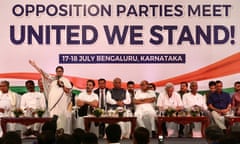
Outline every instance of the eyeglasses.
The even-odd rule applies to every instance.
[[[64,72],[62,71],[55,71],[58,72]]]

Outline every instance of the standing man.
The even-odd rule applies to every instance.
[[[40,109],[44,110],[46,108],[45,99],[44,95],[43,94],[39,92],[35,92],[35,86],[33,81],[31,80],[29,80],[25,82],[25,86],[26,86],[28,92],[23,95],[21,99],[20,108],[23,109],[25,114],[29,114],[29,116],[33,114],[34,114],[36,109]],[[24,135],[28,136],[32,134],[35,134],[31,127],[31,125],[28,130],[24,133]],[[35,124],[34,130],[37,132],[38,132],[40,126],[39,124]]]
[[[135,115],[137,118],[137,122],[140,127],[146,127],[144,122],[144,118],[148,117],[149,120],[151,124],[152,137],[155,137],[156,135],[156,126],[155,122],[156,112],[153,105],[155,101],[156,97],[156,95],[154,91],[148,89],[148,81],[144,80],[140,83],[140,90],[136,92],[134,100],[134,103],[136,108]]]
[[[104,110],[107,110],[107,106],[106,99],[107,95],[111,95],[110,92],[110,91],[106,86],[106,80],[102,78],[98,80],[98,87],[95,91],[94,89],[94,93],[98,95],[99,102],[99,106],[98,107]],[[104,137],[105,131],[104,133],[105,129],[105,123],[100,123],[99,128],[99,137],[102,138]]]
[[[63,77],[64,69],[62,66],[57,66],[56,69],[56,75],[54,76],[49,75],[42,70],[42,69],[38,67],[34,61],[30,60],[29,59],[29,63],[42,75],[43,81],[44,91],[46,91],[48,99],[48,110],[51,117],[55,115],[57,115],[58,116],[57,127],[59,129],[61,128],[65,130],[66,133],[70,133],[68,126],[69,121],[67,121],[71,115],[71,111],[70,111],[67,109],[70,102],[71,104],[71,90],[72,86],[70,82],[67,78]]]
[[[157,102],[157,106],[158,106],[160,111],[167,110],[169,108],[176,110],[174,111],[179,111],[183,110],[183,104],[180,95],[176,92],[174,90],[174,85],[171,83],[167,83],[165,87],[165,91],[162,93],[160,93],[160,97],[159,95]],[[177,136],[176,129],[177,131],[178,126],[177,124],[170,122],[172,123],[166,123],[168,131],[168,133],[167,131],[168,136]]]
[[[216,90],[215,92],[210,94],[208,98],[208,108],[212,111],[211,113],[213,118],[216,123],[222,130],[226,130],[225,121],[224,117],[231,109],[231,99],[229,94],[227,93],[222,91],[223,84],[222,81],[218,80],[217,82],[216,80]]]

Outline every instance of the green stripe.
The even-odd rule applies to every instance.
[[[11,90],[21,95],[27,92],[27,91],[26,87],[22,86],[11,86],[10,89]],[[77,95],[82,91],[76,90],[74,89],[72,92],[73,94]],[[35,89],[37,91],[39,91],[39,87],[37,85]]]
[[[15,92],[22,95],[23,94],[27,92],[26,88],[23,86],[11,86],[10,89]],[[234,92],[234,88],[226,88],[222,90],[226,91],[225,92],[229,93],[233,93]],[[78,95],[81,91],[74,89],[72,92],[73,94]],[[203,91],[199,91],[199,93],[204,94],[209,90],[201,90]],[[36,91],[39,91],[39,87],[37,85],[36,87]]]

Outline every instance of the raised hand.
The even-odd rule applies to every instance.
[[[33,65],[31,66],[36,66],[36,65],[35,61],[31,60],[29,60],[29,64]]]

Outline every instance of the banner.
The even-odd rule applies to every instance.
[[[200,89],[207,89],[209,80],[223,80],[225,88],[232,87],[235,81],[239,79],[240,64],[239,57],[240,24],[238,18],[240,1],[236,0],[222,1],[216,0],[210,1],[206,0],[194,1],[189,0],[183,1],[174,0],[170,1],[161,1],[147,0],[131,1],[124,0],[120,2],[109,0],[102,1],[64,0],[60,1],[56,0],[27,1],[21,0],[1,1],[1,4],[1,47],[0,60],[1,68],[0,78],[10,80],[12,85],[24,85],[23,81],[30,79],[38,80],[39,75],[28,63],[29,59],[33,60],[44,70],[48,73],[54,74],[56,65],[62,65],[65,69],[65,75],[73,82],[75,87],[81,89],[85,88],[85,83],[87,79],[94,79],[105,78],[108,82],[108,87],[112,86],[112,80],[116,77],[120,77],[124,83],[130,80],[134,80],[137,84],[142,80],[147,80],[155,83],[159,89],[168,82],[172,82],[177,85],[182,81],[199,81]]]

